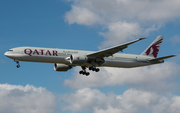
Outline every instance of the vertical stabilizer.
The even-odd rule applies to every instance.
[[[141,56],[142,55],[144,55],[149,56],[155,58],[157,57],[159,51],[163,38],[163,36],[159,36],[148,46],[150,47],[146,48],[146,50],[142,52]]]

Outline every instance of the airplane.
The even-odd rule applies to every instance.
[[[33,47],[21,47],[13,48],[4,53],[5,55],[6,56],[14,60],[17,64],[17,68],[20,68],[19,61],[38,62],[50,63],[54,63],[54,70],[57,71],[67,71],[73,67],[77,66],[81,66],[82,70],[79,73],[87,76],[91,74],[85,70],[88,68],[92,71],[98,72],[101,70],[100,69],[96,67],[112,67],[127,68],[131,68],[145,66],[163,63],[165,59],[176,56],[177,55],[171,55],[157,58],[158,53],[163,39],[165,37],[161,36],[159,36],[139,55],[132,54],[128,54],[116,53],[121,51],[121,52],[131,44],[137,42],[146,38],[140,38],[126,43],[109,48],[97,51],[84,51],[80,50],[60,49],[47,48]]]

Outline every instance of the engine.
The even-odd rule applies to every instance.
[[[81,64],[86,63],[88,59],[86,55],[82,55],[76,54],[78,55],[71,55],[70,58],[70,63],[73,64]]]
[[[70,66],[65,64],[55,63],[54,66],[54,70],[57,71],[67,71],[73,67]]]

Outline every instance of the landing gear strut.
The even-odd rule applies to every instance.
[[[79,71],[79,74],[82,74],[87,76],[91,74],[88,72],[86,72],[86,67],[81,67],[82,69],[83,70]]]
[[[15,67],[19,68],[20,67],[19,62],[18,60],[14,60],[17,64],[17,66]]]

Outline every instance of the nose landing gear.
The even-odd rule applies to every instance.
[[[18,60],[14,60],[15,63],[16,61],[17,65],[16,67],[19,68],[20,66],[20,65]]]

